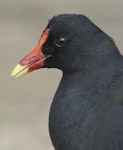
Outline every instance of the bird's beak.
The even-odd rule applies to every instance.
[[[26,74],[35,70],[43,67],[44,66],[44,62],[46,58],[42,51],[43,44],[45,43],[48,37],[49,31],[49,29],[46,29],[43,34],[36,48],[21,60],[16,66],[13,70],[11,75],[16,78],[20,77]]]

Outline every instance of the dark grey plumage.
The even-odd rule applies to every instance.
[[[63,72],[63,76],[57,91],[53,100],[52,105],[50,110],[49,123],[49,127],[51,139],[54,146],[56,150],[123,150],[123,58],[116,46],[111,38],[95,25],[86,17],[82,15],[70,14],[64,14],[53,17],[49,22],[47,28],[50,28],[50,32],[47,40],[43,47],[43,53],[46,55],[53,55],[45,61],[45,67],[53,68],[60,68]],[[65,38],[64,42],[59,46],[56,44],[60,38]]]

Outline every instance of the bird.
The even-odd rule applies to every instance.
[[[44,30],[36,48],[34,49],[20,61],[12,71],[12,77],[17,78],[40,68],[56,68],[62,70],[62,77],[57,90],[51,104],[49,115],[49,132],[51,140],[55,150],[123,150],[123,57],[116,45],[113,39],[92,22],[89,18],[82,14],[59,14],[54,16],[49,20],[48,24]]]

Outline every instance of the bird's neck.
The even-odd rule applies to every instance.
[[[115,64],[108,64],[104,66],[99,66],[99,67],[83,71],[74,72],[74,73],[63,72],[63,76],[61,82],[57,91],[56,95],[57,97],[57,93],[62,97],[60,98],[66,100],[70,101],[67,99],[76,99],[80,97],[83,98],[82,100],[84,101],[84,97],[85,98],[87,102],[87,100],[92,102],[91,98],[92,96],[96,98],[92,100],[97,100],[97,104],[99,98],[101,102],[101,98],[107,90],[108,89],[109,89],[112,84],[113,81],[116,80],[116,77],[121,75],[123,72],[123,61],[122,63],[117,61],[115,61]],[[103,97],[102,100],[104,99]],[[95,101],[94,103],[96,103]]]

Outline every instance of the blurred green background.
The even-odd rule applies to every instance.
[[[123,47],[123,0],[66,0],[26,0],[0,0],[0,150],[43,150],[53,150],[52,144],[51,144],[48,131],[48,120],[49,110],[52,100],[54,94],[56,90],[62,75],[61,71],[54,69],[42,69],[34,72],[17,80],[11,78],[10,75],[13,68],[23,56],[32,50],[37,44],[41,34],[47,23],[50,18],[54,15],[62,13],[79,13],[84,14],[89,17],[92,21],[113,38],[122,53]]]

